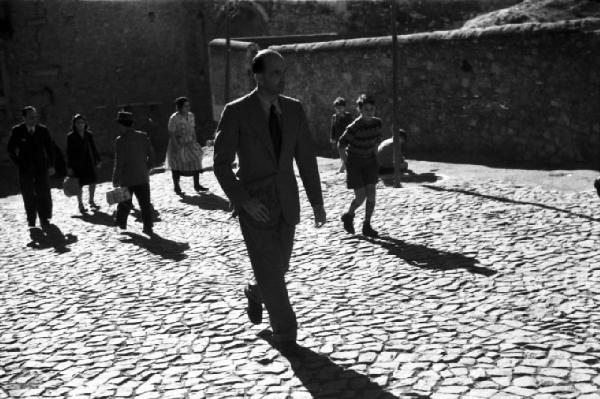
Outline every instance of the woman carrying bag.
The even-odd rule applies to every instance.
[[[199,179],[199,175],[202,171],[202,166],[203,152],[201,147],[196,138],[195,125],[195,117],[190,111],[190,101],[185,97],[178,97],[175,102],[177,112],[173,113],[170,118],[168,124],[168,132],[170,136],[166,157],[166,165],[168,169],[171,169],[175,194],[183,195],[180,185],[180,176],[193,176],[194,186],[195,191],[199,192],[209,190],[200,184]]]
[[[98,208],[94,200],[97,177],[96,170],[101,167],[101,161],[97,150],[92,132],[88,130],[88,125],[84,116],[80,114],[76,114],[72,120],[72,128],[67,137],[67,159],[68,175],[78,179],[78,183],[82,187],[86,185],[89,187],[89,205],[93,208]],[[79,207],[79,212],[84,213],[87,211],[83,203],[83,195],[81,190],[77,195]]]

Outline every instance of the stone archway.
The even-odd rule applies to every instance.
[[[230,37],[245,37],[266,36],[269,34],[268,23],[268,15],[262,6],[252,1],[244,0],[231,3],[233,9],[230,21]],[[214,37],[226,37],[225,5],[223,6],[217,15],[216,22],[216,31]]]

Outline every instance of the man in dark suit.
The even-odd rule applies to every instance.
[[[132,196],[136,196],[141,210],[143,226],[143,232],[149,235],[153,235],[153,211],[150,201],[149,171],[152,163],[153,153],[150,141],[146,133],[133,129],[133,113],[122,111],[118,113],[117,121],[119,128],[119,135],[115,140],[115,154],[113,176],[113,187],[127,187]],[[133,206],[131,199],[117,204],[116,224],[119,228],[126,229],[128,216]]]
[[[244,291],[248,301],[247,315],[252,323],[259,324],[262,320],[262,302],[266,307],[273,332],[271,339],[284,351],[296,352],[297,321],[289,299],[285,279],[292,251],[295,229],[300,213],[299,194],[293,166],[295,160],[309,200],[313,208],[316,226],[320,227],[326,220],[319,173],[306,116],[302,105],[298,100],[281,95],[285,87],[284,78],[285,67],[283,56],[272,50],[263,50],[258,53],[251,63],[257,88],[250,93],[226,105],[217,129],[214,151],[214,172],[223,190],[230,200],[239,216],[240,226],[247,248],[257,284],[248,284]],[[231,167],[237,153],[239,161],[239,169],[235,175]]]
[[[29,227],[35,227],[37,217],[39,216],[41,227],[46,229],[52,216],[52,201],[50,189],[49,176],[55,175],[54,162],[55,153],[53,140],[47,127],[38,123],[38,115],[36,109],[30,105],[22,109],[23,123],[16,125],[12,129],[7,148],[10,158],[15,162],[19,169],[19,181]]]

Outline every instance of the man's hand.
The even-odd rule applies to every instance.
[[[48,170],[48,174],[49,176],[53,176],[55,173],[55,168],[53,167],[49,167]]]
[[[99,169],[102,167],[102,161],[101,163],[100,161],[96,163],[96,168]]]
[[[257,221],[262,222],[268,222],[269,218],[269,211],[264,204],[259,201],[255,199],[250,200],[245,202],[242,206],[245,212],[247,212],[251,217]]]
[[[315,226],[318,228],[322,226],[326,223],[326,213],[323,205],[320,205],[313,207],[314,216],[315,220]]]

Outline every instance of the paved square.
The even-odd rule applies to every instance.
[[[306,348],[302,359],[286,359],[256,335],[269,324],[253,327],[247,322],[242,286],[251,273],[237,221],[230,218],[225,201],[212,172],[200,177],[212,194],[191,195],[191,178],[181,184],[190,195],[180,199],[172,191],[169,173],[152,175],[152,200],[161,217],[155,228],[160,238],[151,240],[141,233],[141,224],[130,217],[130,232],[122,233],[113,227],[103,196],[109,185],[101,184],[96,197],[104,205],[98,213],[85,217],[77,216],[76,200],[53,190],[56,229],[48,237],[39,232],[34,245],[27,230],[20,195],[0,199],[2,243],[0,258],[0,398],[64,397],[73,398],[409,398],[600,398],[600,205],[594,192],[568,192],[520,186],[498,180],[449,178],[426,184],[406,184],[401,190],[380,185],[373,224],[384,236],[376,241],[345,234],[338,219],[352,196],[334,167],[321,170],[329,223],[315,230],[306,196],[301,192],[303,212],[288,282],[300,327],[300,344]]]

